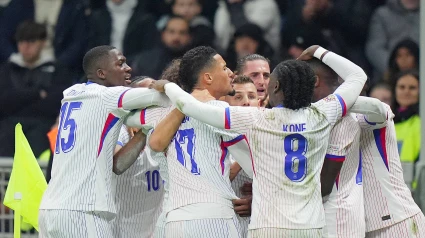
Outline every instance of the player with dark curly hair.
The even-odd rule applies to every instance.
[[[247,173],[253,175],[253,192],[252,213],[249,228],[249,234],[253,237],[322,237],[322,229],[325,224],[320,185],[320,172],[325,157],[330,132],[334,124],[347,113],[358,97],[367,78],[363,70],[352,62],[334,53],[328,51],[318,46],[312,46],[302,53],[301,59],[306,60],[315,57],[321,60],[339,74],[345,81],[334,93],[315,103],[311,103],[316,78],[313,70],[304,62],[291,60],[280,63],[272,73],[268,89],[271,109],[248,107],[231,107],[225,108],[215,107],[198,101],[174,84],[160,81],[155,83],[153,87],[160,91],[165,91],[175,105],[186,115],[218,128],[222,128],[245,135],[250,143],[254,160],[249,157],[233,157]]]
[[[233,190],[229,179],[231,162],[229,158],[230,154],[236,157],[250,157],[249,148],[244,136],[237,133],[232,133],[212,127],[192,118],[186,117],[181,124],[170,145],[165,147],[160,146],[164,137],[168,137],[171,133],[167,127],[170,123],[174,123],[176,119],[168,116],[155,127],[149,141],[150,147],[156,151],[167,151],[167,159],[170,182],[170,191],[167,211],[166,237],[208,237],[221,238],[240,237],[240,228],[237,214],[242,214],[242,206],[249,206],[250,200],[246,199],[238,199]],[[180,82],[185,91],[190,92],[199,99],[206,102],[205,105],[212,105],[223,109],[229,106],[226,102],[217,100],[221,97],[234,94],[232,83],[233,72],[227,68],[226,63],[220,55],[212,48],[200,46],[188,51],[182,58],[179,73]]]

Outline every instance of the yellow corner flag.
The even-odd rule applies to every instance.
[[[32,225],[38,231],[38,220],[39,208],[43,194],[47,187],[47,183],[38,163],[22,130],[22,126],[18,123],[15,128],[15,153],[12,171],[4,199],[4,205],[15,211],[15,217],[18,213],[23,217],[23,221]],[[15,228],[20,226],[15,223]]]

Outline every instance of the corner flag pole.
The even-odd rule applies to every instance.
[[[14,198],[17,202],[17,207],[14,211],[14,238],[20,238],[21,236],[21,207],[22,193],[18,192],[15,192],[14,197]]]

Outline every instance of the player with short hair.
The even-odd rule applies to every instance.
[[[360,127],[355,118],[355,114],[350,114],[338,121],[330,132],[329,142],[321,175],[321,189],[324,200],[324,205],[326,224],[324,231],[324,237],[364,237],[365,230],[363,194],[361,167],[360,150],[359,145],[360,141]],[[338,75],[327,65],[316,58],[306,61],[314,71],[317,77],[313,95],[313,102],[316,102],[330,94],[339,86]]]
[[[54,160],[51,179],[48,187],[43,196],[40,208],[39,222],[40,226],[40,237],[113,237],[110,222],[116,215],[114,183],[112,172],[123,171],[128,168],[120,166],[130,166],[113,160],[113,154],[115,146],[123,120],[133,109],[143,108],[153,105],[167,106],[170,102],[165,95],[149,89],[122,87],[130,77],[131,68],[126,64],[126,58],[115,48],[111,46],[98,46],[88,51],[83,60],[83,66],[88,82],[74,85],[65,90],[60,113],[59,127],[54,154]]]
[[[115,200],[117,211],[116,218],[112,221],[113,237],[118,238],[122,237],[125,238],[151,237],[154,232],[155,225],[161,211],[164,192],[163,183],[160,175],[158,162],[154,161],[146,145],[146,131],[140,130],[134,132],[131,128],[124,125],[121,128],[116,147],[114,157],[118,157],[113,161],[120,161],[132,165],[125,171],[120,171],[116,177],[116,191]],[[148,87],[154,79],[144,76],[139,76],[132,79],[130,87]]]
[[[386,120],[384,123],[377,123],[371,122],[361,114],[356,114],[361,128],[360,146],[361,148],[363,181],[365,205],[366,238],[412,237],[425,237],[425,219],[424,215],[414,201],[410,191],[404,181],[402,168],[399,156],[396,136],[393,118],[394,115],[389,106],[383,103],[386,109],[384,113]]]
[[[201,103],[172,83],[158,81],[152,86],[160,91],[164,91],[180,110],[187,115],[219,128],[223,128],[240,133],[246,134],[251,146],[254,160],[246,157],[234,157],[244,169],[252,166],[254,175],[253,186],[253,205],[249,233],[249,237],[322,237],[322,229],[324,225],[324,214],[320,189],[320,171],[325,157],[330,130],[337,120],[346,114],[347,110],[354,104],[362,89],[367,77],[361,68],[344,58],[317,46],[312,46],[305,51],[301,58],[305,60],[314,57],[320,59],[338,73],[345,81],[334,93],[316,103],[310,104],[316,79],[313,71],[306,62],[291,60],[280,63],[274,70],[268,88],[270,103],[274,108],[270,109],[247,107],[233,107],[223,108]]]
[[[268,84],[270,80],[270,61],[263,56],[256,54],[250,54],[245,56],[238,60],[235,72],[238,75],[245,75],[251,78],[255,85],[257,90],[258,97],[264,101],[267,93]]]
[[[126,124],[137,128],[141,127],[145,130],[150,130],[146,137],[149,139],[152,132],[151,129],[156,127],[158,123],[168,115],[175,120],[174,123],[169,123],[164,125],[170,132],[170,136],[161,138],[161,142],[165,147],[173,138],[185,115],[172,106],[167,108],[159,107],[151,107],[134,112],[128,117],[126,119]],[[169,186],[168,165],[167,160],[163,151],[157,152],[154,151],[147,145],[145,149],[146,153],[155,161],[159,164],[159,171],[164,183],[164,194],[162,202],[162,210],[156,222],[153,237],[157,238],[161,238],[165,237],[166,208],[167,208],[169,193]],[[161,78],[180,85],[179,75],[180,59],[174,59],[171,63],[164,71],[160,77]]]
[[[170,133],[166,127],[174,119],[168,115],[154,130],[149,140],[150,147],[156,151],[162,151],[167,148],[167,157],[170,183],[169,200],[167,214],[166,237],[239,237],[239,223],[233,208],[232,200],[237,199],[229,181],[230,167],[229,153],[235,156],[250,157],[248,145],[242,135],[214,128],[189,117],[185,117],[181,124],[175,137],[169,146],[159,146],[163,136]],[[226,67],[226,63],[218,53],[210,47],[201,46],[188,51],[182,58],[179,74],[182,86],[186,91],[191,92],[200,100],[206,101],[206,105],[214,105],[224,109],[229,104],[216,100],[223,96],[234,93],[231,83],[233,72]],[[200,88],[204,90],[202,94],[197,94]],[[240,153],[235,153],[236,149]]]
[[[241,229],[241,237],[247,237],[248,231],[248,227],[250,219],[251,211],[252,194],[247,194],[242,192],[243,188],[247,186],[252,186],[252,179],[242,170],[238,163],[232,160],[232,165],[230,171],[230,175],[231,185],[236,194],[240,199],[232,201],[235,206],[235,210],[238,215],[238,219],[240,223]],[[253,81],[247,76],[242,75],[235,78],[232,83],[235,93],[234,97],[229,95],[225,96],[225,101],[229,103],[230,106],[246,106],[259,107],[257,91]],[[245,204],[241,203],[245,200]]]

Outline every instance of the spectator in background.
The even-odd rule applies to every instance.
[[[216,35],[216,45],[219,50],[225,51],[228,47],[235,30],[248,22],[253,23],[261,27],[264,32],[264,38],[276,52],[279,52],[281,42],[280,39],[280,30],[281,18],[278,6],[274,0],[221,0],[214,19],[214,28]]]
[[[320,45],[324,47],[328,48],[328,43],[319,29],[314,29],[307,26],[302,29],[302,25],[300,28],[295,28],[289,29],[285,32],[285,36],[283,40],[283,47],[286,52],[283,52],[283,57],[286,59],[294,59],[298,58],[305,49],[312,45]]]
[[[136,56],[132,64],[133,74],[138,75],[146,75],[157,80],[162,72],[173,59],[181,57],[189,48],[191,43],[191,39],[189,23],[182,17],[178,16],[171,16],[161,34],[161,44],[153,49],[143,52]]]
[[[364,51],[366,37],[371,16],[377,0],[299,0],[293,2],[290,6],[287,13],[287,21],[282,34],[283,39],[291,35],[313,34],[317,36],[321,35],[326,40],[329,49],[346,57],[357,64],[365,70],[369,67]],[[315,38],[309,40],[314,42]],[[312,43],[316,45],[321,43]]]
[[[155,19],[152,14],[147,13],[138,0],[107,0],[106,5],[100,9],[93,12],[90,18],[90,29],[91,31],[89,45],[90,43],[90,48],[101,45],[111,45],[123,52],[123,54],[127,56],[127,61],[131,63],[132,58],[143,51],[151,49],[154,47],[159,38],[159,34],[156,29],[155,23]]]
[[[401,41],[395,46],[390,55],[389,62],[389,67],[388,71],[384,77],[386,81],[391,81],[398,73],[402,71],[413,70],[419,70],[419,47],[413,40],[407,39]]]
[[[373,15],[369,29],[369,34],[366,46],[366,54],[375,71],[375,77],[381,77],[387,69],[390,56],[390,52],[394,49],[395,45],[403,39],[409,38],[418,44],[419,40],[419,25],[420,21],[419,16],[419,0],[387,0],[386,5],[379,7]]]
[[[74,69],[81,70],[81,64],[87,43],[87,28],[84,4],[79,0],[64,0],[60,1],[42,0],[12,0],[4,11],[0,23],[0,63],[7,61],[11,54],[16,52],[16,43],[13,38],[15,34],[18,25],[26,20],[32,20],[36,22],[47,26],[48,32],[45,49],[44,50],[62,64]]]
[[[200,15],[203,9],[203,0],[171,0],[171,6],[172,14],[183,17],[190,24],[192,39],[192,47],[201,46],[213,46],[215,35],[213,27],[210,21],[204,16]],[[163,15],[157,24],[158,29],[163,29],[169,18],[169,15]]]
[[[225,59],[227,63],[227,67],[233,70],[235,69],[238,60],[248,55],[253,54],[258,54],[263,56],[272,60],[271,66],[274,67],[280,61],[274,56],[274,52],[273,50],[264,38],[262,29],[258,26],[251,23],[247,23],[236,30],[233,38],[230,43],[229,47],[226,52],[226,56]]]
[[[407,72],[402,72],[396,77],[394,90],[395,100],[393,106],[393,111],[395,114],[394,120],[399,152],[403,168],[404,178],[407,185],[412,189],[412,183],[414,176],[414,166],[419,157],[420,149],[420,142],[421,138],[419,110],[419,74],[415,71],[405,71]]]
[[[32,22],[25,22],[20,24],[16,33],[18,53],[12,54],[9,61],[0,67],[0,73],[1,77],[0,84],[0,156],[13,156],[14,152],[14,127],[19,122],[22,124],[23,130],[27,138],[36,157],[37,157],[45,150],[49,148],[49,144],[46,134],[54,123],[60,108],[60,104],[63,90],[71,85],[73,78],[71,73],[59,64],[55,62],[51,56],[42,50],[47,40],[47,31],[44,25]]]
[[[383,83],[379,83],[372,87],[370,91],[370,97],[376,98],[390,106],[393,105],[393,93],[389,84],[382,82]]]

